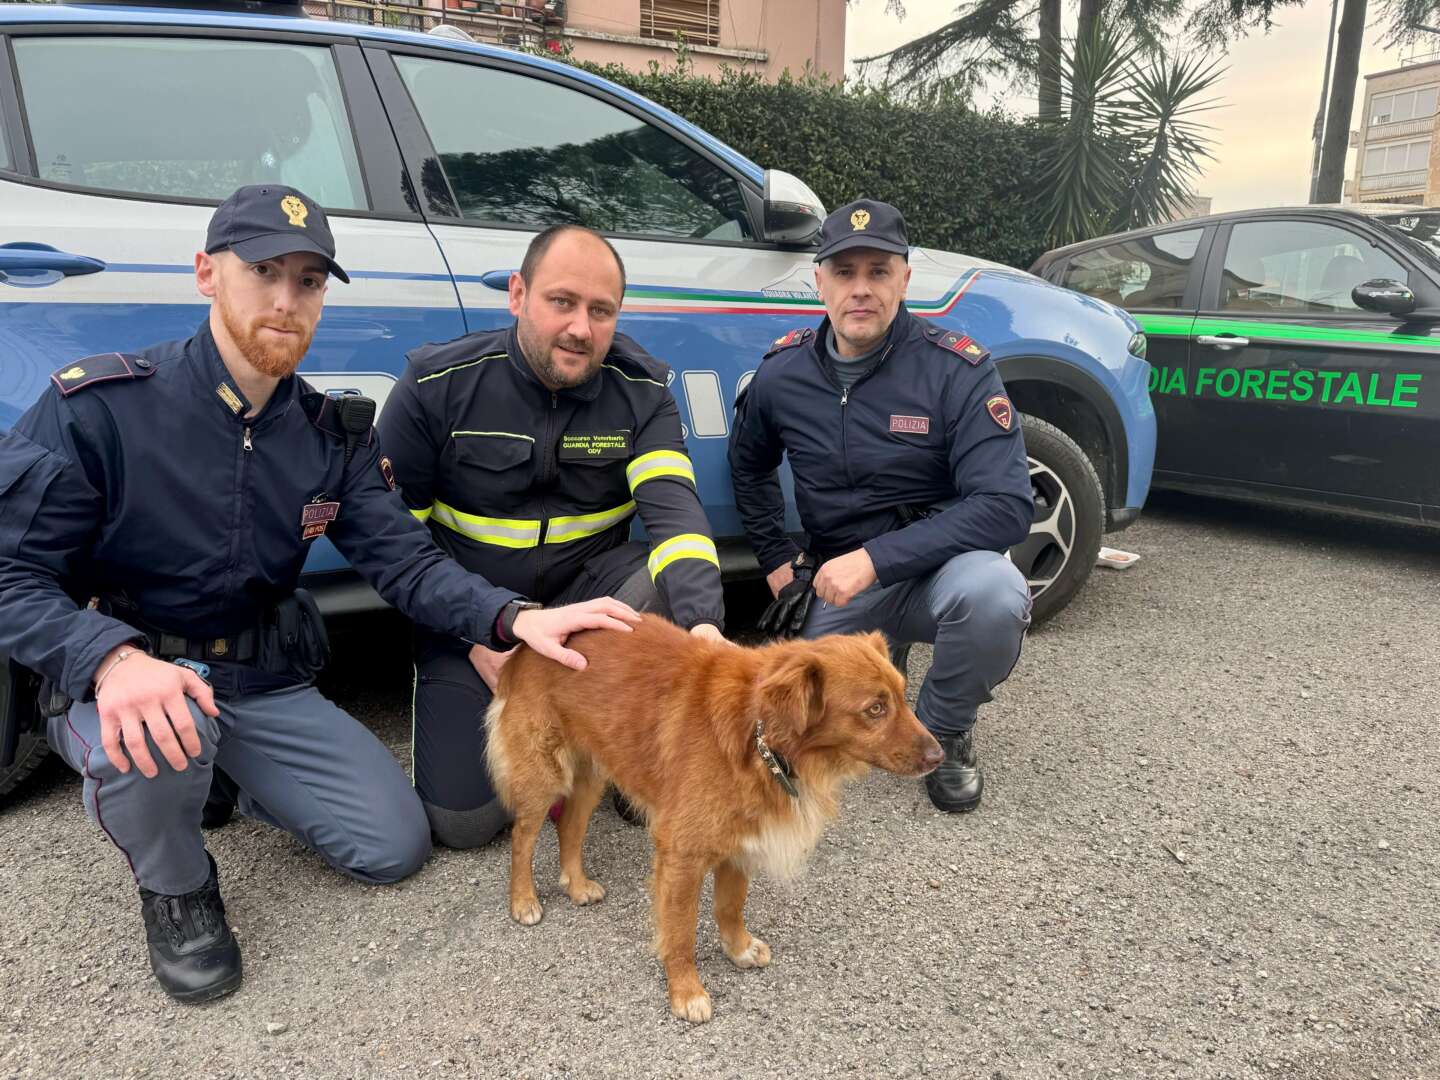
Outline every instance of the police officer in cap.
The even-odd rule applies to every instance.
[[[83,800],[90,815],[125,856],[139,887],[152,967],[164,990],[178,1000],[196,1003],[229,993],[241,982],[241,953],[226,923],[215,863],[205,849],[200,823],[213,775],[222,768],[237,786],[240,812],[287,830],[340,871],[370,883],[394,882],[416,871],[430,852],[429,828],[422,806],[390,752],[369,732],[310,685],[325,650],[317,612],[295,588],[310,545],[328,535],[385,600],[422,624],[477,643],[492,643],[501,621],[510,635],[573,667],[585,661],[562,644],[568,632],[587,627],[629,628],[639,616],[609,598],[552,610],[517,610],[522,598],[462,569],[435,546],[427,529],[405,509],[369,423],[374,404],[319,395],[295,374],[317,326],[329,278],[346,281],[323,210],[298,190],[273,185],[243,187],[217,208],[195,270],[198,291],[210,300],[208,316],[192,337],[139,351],[92,356],[61,367],[38,402],[0,440],[0,652],[40,673],[72,703],[50,720],[49,743],[84,779]]]
[[[760,628],[780,635],[882,630],[893,643],[932,642],[934,660],[918,696],[917,714],[946,750],[945,762],[925,779],[934,806],[949,813],[970,810],[980,803],[984,783],[972,737],[977,711],[1016,663],[1031,612],[1027,582],[1002,553],[1027,535],[1034,511],[1025,450],[1013,408],[985,348],[970,338],[913,316],[903,305],[911,273],[905,221],[896,207],[861,199],[829,214],[822,229],[815,280],[827,314],[818,327],[793,329],[775,342],[738,404],[729,453],[737,506],[776,601],[763,614]],[[784,529],[784,503],[776,472],[784,456],[789,459],[806,548],[798,548]]]

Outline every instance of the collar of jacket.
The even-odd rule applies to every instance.
[[[902,301],[892,322],[887,330],[885,342],[889,347],[882,349],[879,359],[867,372],[872,373],[916,330],[918,321],[908,310]],[[832,325],[827,313],[804,348],[810,352],[815,361],[828,371],[827,341]]]
[[[552,393],[585,402],[593,402],[601,393],[602,373],[598,369],[592,378],[577,386],[564,388],[558,391],[552,391],[538,379],[525,356],[518,340],[518,322],[511,326],[507,339],[507,353],[512,368],[522,380],[526,381],[540,392],[547,395]],[[610,360],[611,354],[607,353],[602,363]]]
[[[263,422],[267,424],[287,412],[297,395],[299,379],[293,375],[282,379],[259,414],[249,420],[244,419],[253,406],[242,392],[225,365],[211,331],[208,314],[194,336],[186,343],[185,350],[191,369],[199,381],[201,393],[207,396],[231,421],[254,428]]]

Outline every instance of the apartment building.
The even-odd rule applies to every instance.
[[[677,35],[684,36],[697,74],[716,74],[723,65],[749,67],[774,80],[786,69],[797,75],[808,67],[840,78],[844,72],[846,0],[305,0],[306,9],[319,16],[425,30],[443,22],[457,27],[479,40],[508,45],[559,50],[568,47],[576,58],[603,64],[614,62],[641,72],[653,61],[666,62],[673,56]]]
[[[1440,160],[1434,156],[1440,144],[1435,137],[1437,102],[1440,97],[1440,58],[1430,57],[1366,77],[1361,127],[1352,135],[1350,145],[1357,149],[1354,175],[1345,187],[1347,202],[1383,202],[1397,204],[1440,205]]]

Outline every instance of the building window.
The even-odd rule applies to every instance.
[[[1430,149],[1430,139],[1421,140],[1370,147],[1365,154],[1363,174],[1367,176],[1423,170],[1428,168]]]
[[[1371,125],[1389,123],[1429,117],[1435,114],[1440,87],[1429,87],[1374,96],[1371,101],[1370,120]]]
[[[678,33],[689,43],[714,46],[719,45],[719,0],[641,0],[641,36],[670,40]]]

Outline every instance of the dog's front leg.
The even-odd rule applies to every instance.
[[[747,872],[732,860],[725,860],[714,867],[714,908],[716,921],[726,954],[738,968],[755,968],[768,966],[771,958],[770,948],[763,940],[753,937],[745,927],[743,911],[747,896],[749,879]]]
[[[701,860],[667,850],[658,837],[654,881],[657,930],[657,950],[665,969],[671,1009],[676,1016],[694,1023],[708,1022],[712,1016],[712,1003],[699,978],[695,962],[695,953],[699,896],[706,868]]]

